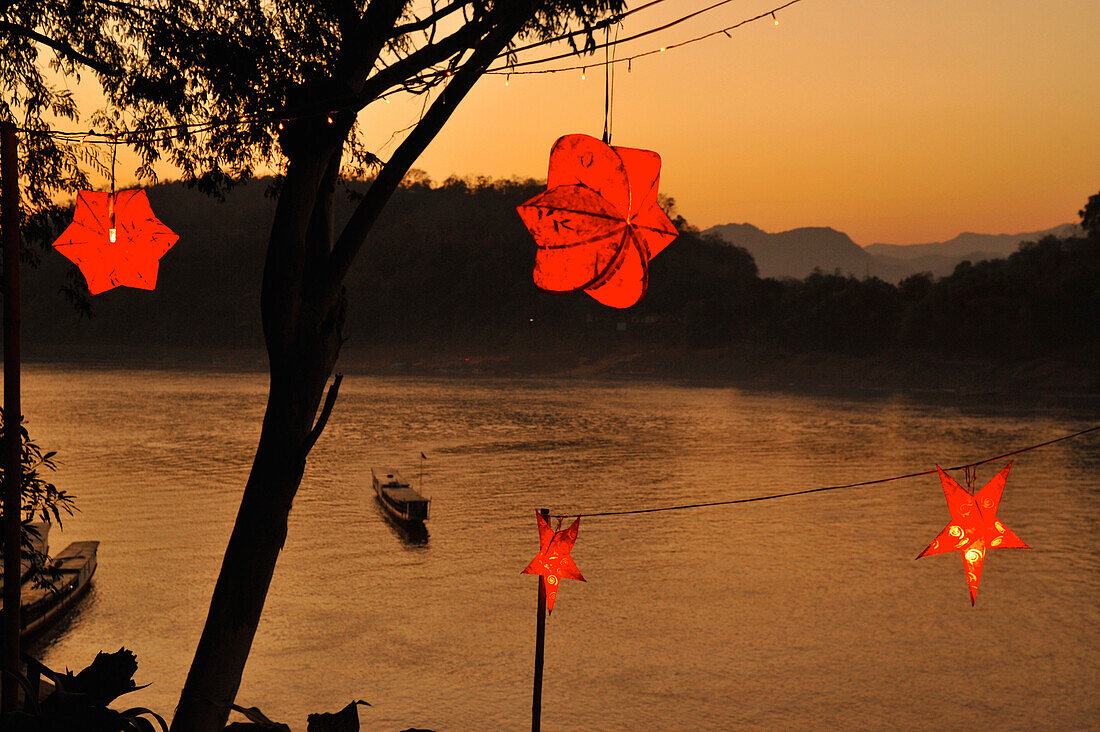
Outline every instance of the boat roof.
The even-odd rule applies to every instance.
[[[392,487],[385,485],[384,490],[386,494],[391,500],[414,503],[419,502],[427,502],[428,500],[413,488],[404,485]]]
[[[383,485],[408,485],[408,481],[404,479],[398,470],[391,468],[371,468],[372,476],[379,481]]]

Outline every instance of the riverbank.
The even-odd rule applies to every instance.
[[[1100,395],[1100,368],[1056,357],[1009,363],[986,359],[947,358],[932,353],[911,353],[864,357],[830,353],[792,352],[778,349],[731,347],[705,349],[644,345],[601,347],[595,344],[543,349],[504,346],[493,349],[425,348],[409,344],[375,349],[348,350],[346,361],[348,370],[377,374],[557,377],[595,379],[635,379],[731,385],[743,388],[888,392],[938,392],[968,395]]]
[[[502,342],[456,340],[440,343],[395,343],[345,346],[338,368],[346,373],[387,376],[565,378],[600,380],[652,380],[665,382],[728,385],[749,389],[864,392],[928,392],[965,395],[1037,396],[1043,395],[1100,397],[1100,368],[1086,360],[1054,356],[1015,362],[976,358],[954,358],[935,353],[911,352],[864,356],[741,346],[698,348],[641,342],[555,339]],[[90,369],[142,368],[266,372],[266,354],[257,350],[86,348],[39,348],[29,354],[28,363],[78,365]]]

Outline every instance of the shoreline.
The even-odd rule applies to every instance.
[[[746,389],[809,392],[836,391],[886,396],[894,394],[1015,397],[1100,398],[1100,369],[1056,356],[1017,362],[972,358],[948,359],[933,353],[899,353],[870,356],[790,351],[774,348],[740,346],[696,349],[643,342],[610,344],[563,340],[556,342],[503,344],[458,342],[427,345],[416,343],[377,344],[367,347],[345,346],[336,370],[349,374],[388,377],[566,379],[636,382],[651,381],[697,386],[726,386]],[[24,364],[36,367],[78,367],[91,370],[153,369],[267,373],[266,353],[253,349],[101,347],[30,349]]]

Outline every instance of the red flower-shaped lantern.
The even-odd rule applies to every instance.
[[[53,244],[59,252],[78,266],[87,281],[89,292],[95,295],[120,285],[149,290],[155,289],[160,259],[178,240],[178,236],[153,215],[145,190],[125,190],[115,193],[82,191],[78,194],[73,221]]]
[[[971,602],[975,603],[983,563],[988,550],[994,548],[1030,548],[999,520],[996,515],[1011,466],[1011,462],[973,496],[938,466],[937,468],[952,520],[917,558],[959,550],[963,559]]]
[[[577,539],[579,528],[579,517],[565,530],[554,531],[550,526],[548,520],[537,512],[540,552],[521,573],[541,575],[540,580],[545,591],[548,613],[552,611],[561,578],[586,581],[581,574],[570,553]]]
[[[610,146],[586,134],[563,135],[554,145],[550,154],[547,190],[519,206],[517,211],[538,245],[533,276],[536,286],[556,293],[583,290],[604,305],[620,308],[632,307],[644,294],[648,284],[648,262],[679,235],[657,201],[661,158],[650,150]]]

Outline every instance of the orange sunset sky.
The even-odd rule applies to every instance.
[[[655,149],[663,157],[662,192],[674,197],[687,220],[700,227],[747,221],[771,232],[802,226],[833,226],[864,246],[875,242],[910,243],[948,239],[961,232],[1010,233],[1038,230],[1079,219],[1077,212],[1100,185],[1100,3],[1095,0],[804,0],[779,13],[779,27],[766,20],[687,47],[620,65],[616,74],[613,144]],[[450,175],[545,178],[549,146],[563,133],[585,132],[599,137],[603,126],[602,50],[582,80],[580,71],[541,75],[483,78],[417,165],[438,182]],[[780,3],[735,1],[664,32],[618,47],[620,57],[646,51],[728,26]],[[392,104],[374,103],[360,115],[368,139],[384,160],[396,145],[390,134],[416,121],[422,100],[394,98]],[[627,18],[620,32],[625,37],[713,4],[713,0],[671,0]],[[567,49],[561,45],[530,52],[523,59]]]

